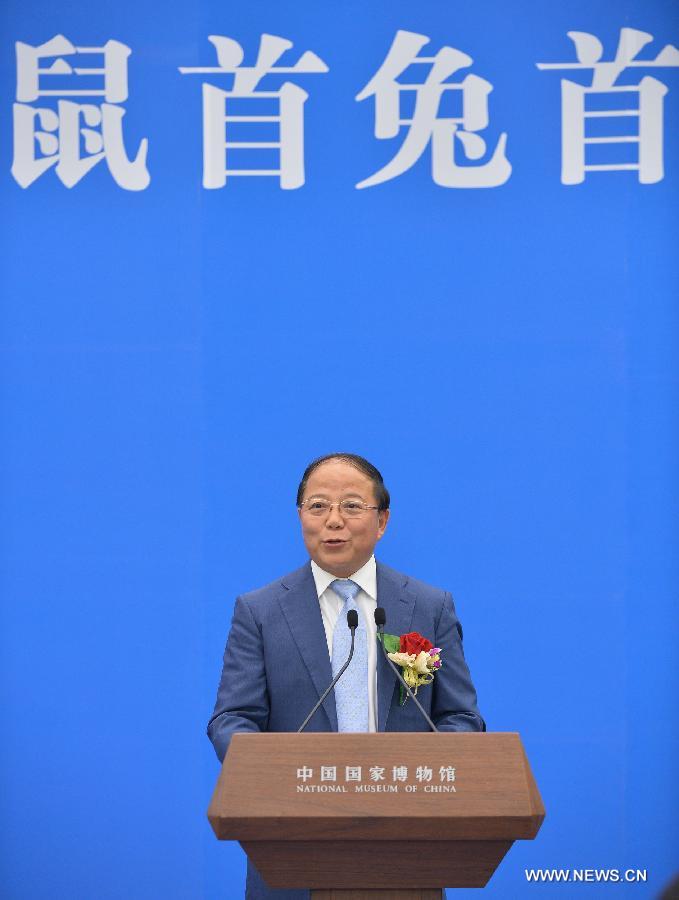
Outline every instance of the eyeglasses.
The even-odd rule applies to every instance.
[[[316,517],[327,516],[333,507],[337,506],[342,517],[355,518],[362,517],[367,510],[376,510],[380,507],[365,504],[361,501],[354,499],[345,499],[334,503],[322,498],[310,498],[303,502],[300,506],[308,515]]]

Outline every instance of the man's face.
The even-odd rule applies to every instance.
[[[326,515],[318,517],[311,516],[303,508],[299,511],[305,545],[310,556],[322,569],[340,578],[346,578],[362,567],[372,555],[375,545],[384,533],[389,516],[389,510],[379,511],[375,509],[365,510],[360,518],[343,517],[337,505],[338,501],[349,499],[357,499],[370,506],[377,506],[372,480],[351,465],[340,460],[329,460],[314,470],[307,483],[303,499],[316,498],[326,499],[335,504]]]

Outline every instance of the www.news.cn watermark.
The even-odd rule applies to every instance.
[[[603,869],[586,868],[582,869],[524,869],[527,882],[550,883],[548,882],[585,883],[643,883],[647,881],[647,869]]]

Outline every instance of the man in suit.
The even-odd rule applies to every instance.
[[[235,732],[296,732],[348,655],[347,609],[357,610],[356,650],[350,666],[306,727],[311,731],[427,731],[428,725],[412,701],[400,706],[398,683],[377,645],[374,611],[378,605],[386,611],[386,632],[398,635],[417,632],[439,647],[442,664],[431,684],[420,688],[417,697],[440,731],[485,731],[462,648],[462,633],[450,593],[421,583],[375,561],[373,552],[389,521],[389,495],[379,471],[361,456],[337,453],[313,461],[306,469],[298,489],[297,504],[305,545],[311,559],[305,566],[273,583],[237,599],[225,652],[222,676],[208,734],[221,761]],[[248,865],[246,900],[301,900],[310,896],[308,891],[269,889],[253,866]]]

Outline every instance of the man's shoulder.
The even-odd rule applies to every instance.
[[[257,605],[261,603],[266,603],[289,590],[303,584],[309,579],[313,580],[310,563],[308,562],[299,568],[261,587],[246,592],[240,595],[240,598],[249,604]]]
[[[429,599],[441,601],[447,595],[447,591],[396,570],[382,563],[377,562],[378,584],[380,579],[391,582],[396,586],[419,597]]]

